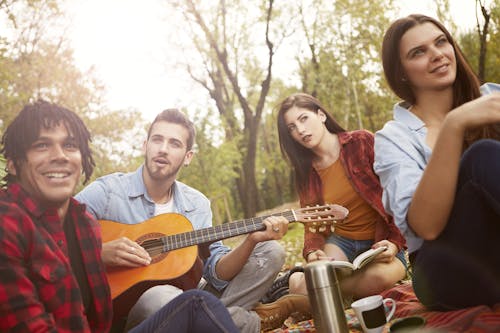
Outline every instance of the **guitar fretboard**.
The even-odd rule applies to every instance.
[[[213,242],[219,240],[225,239],[265,229],[263,222],[268,216],[284,216],[289,222],[293,222],[297,221],[294,210],[284,212],[241,220],[216,226],[196,230],[184,233],[166,236],[156,239],[148,240],[141,244],[146,250],[151,249],[157,249],[161,246],[163,248],[162,252],[166,252],[190,246]]]

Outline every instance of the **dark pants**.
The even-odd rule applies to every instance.
[[[485,304],[490,306],[500,301],[500,141],[482,140],[472,145],[462,156],[454,204],[449,220],[444,230],[436,240],[425,241],[413,258],[413,285],[417,296],[422,303],[432,310],[449,310]]]
[[[184,292],[175,298],[153,315],[128,332],[135,333],[174,332],[178,333],[234,333],[239,332],[232,320],[226,308],[216,297],[209,293],[201,290],[194,289]]]

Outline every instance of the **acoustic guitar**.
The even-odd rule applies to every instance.
[[[263,220],[269,216],[284,216],[290,222],[303,222],[307,227],[322,229],[346,218],[348,210],[340,205],[324,205],[320,206],[302,208],[269,215],[236,221],[212,227],[194,230],[188,219],[182,215],[174,213],[170,213],[158,215],[141,223],[131,225],[105,220],[100,220],[103,243],[122,237],[126,237],[136,242],[144,248],[152,258],[152,262],[147,266],[135,268],[108,268],[107,273],[114,305],[114,318],[126,316],[131,307],[143,292],[153,286],[161,284],[169,284],[174,285],[184,290],[196,288],[202,274],[202,264],[198,256],[198,245],[204,244],[266,229]]]

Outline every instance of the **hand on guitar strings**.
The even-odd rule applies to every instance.
[[[277,240],[282,238],[286,233],[288,229],[288,221],[285,217],[281,216],[270,216],[263,220],[263,224],[265,225],[266,229],[261,231],[257,231],[250,234],[248,237],[256,243],[269,240]]]
[[[103,243],[101,257],[106,266],[110,267],[114,266],[133,267],[139,267],[149,265],[151,261],[151,257],[145,249],[135,242],[125,237],[122,237],[109,242]]]

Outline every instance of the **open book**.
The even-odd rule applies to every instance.
[[[341,273],[339,277],[349,275],[354,271],[363,267],[372,261],[379,254],[387,249],[387,246],[382,246],[375,249],[370,249],[360,254],[354,259],[352,263],[346,261],[334,260],[331,261],[331,265],[335,267],[337,274]]]

